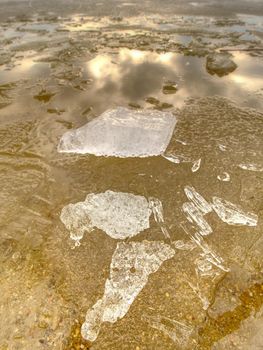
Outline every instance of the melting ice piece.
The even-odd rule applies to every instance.
[[[229,182],[230,180],[230,176],[227,172],[223,172],[223,173],[217,176],[217,179],[224,182]]]
[[[134,236],[145,229],[149,228],[149,218],[152,212],[145,197],[136,195],[129,193],[106,191],[105,193],[93,194],[89,194],[86,198],[84,202],[79,202],[75,204],[69,204],[63,208],[60,216],[61,220],[69,231],[72,239],[78,241],[83,238],[85,231],[90,232],[95,227],[96,227],[104,231],[111,237],[117,239],[123,239]]]
[[[157,242],[144,241],[140,242],[132,242],[126,243],[122,242],[118,243],[117,247],[113,255],[110,270],[110,277],[106,281],[104,294],[102,298],[98,300],[94,306],[87,312],[85,321],[82,326],[81,333],[84,339],[91,341],[95,341],[99,333],[101,323],[106,322],[114,323],[119,319],[125,316],[134,300],[146,284],[148,280],[149,275],[157,271],[165,260],[172,258],[176,252],[170,246],[162,242]]]
[[[184,191],[188,199],[192,201],[197,208],[203,213],[206,214],[212,211],[212,206],[196,191],[194,187],[188,186],[187,185],[184,189]]]
[[[161,331],[170,337],[180,348],[180,349],[184,349],[187,345],[190,337],[193,331],[193,328],[186,325],[182,323],[164,316],[156,315],[158,316],[151,316],[143,315],[142,320],[146,321],[150,326],[156,329]]]
[[[247,213],[243,211],[241,207],[234,204],[223,199],[217,197],[213,197],[213,208],[221,220],[229,224],[230,225],[239,225],[256,226],[257,224],[258,218],[256,214],[247,212]]]
[[[194,204],[190,202],[187,202],[183,204],[182,208],[188,220],[192,223],[196,222],[195,223],[199,226],[199,233],[202,235],[210,235],[208,234],[212,233],[212,229],[205,219],[204,220],[203,214]]]
[[[206,243],[204,239],[199,233],[195,232],[196,233],[191,233],[188,227],[183,223],[180,225],[187,235],[189,236],[193,243],[195,243],[202,251],[207,260],[215,266],[223,271],[227,272],[230,271],[229,268],[224,265],[224,261],[222,257],[220,256],[210,248],[210,246]]]
[[[176,122],[175,116],[169,112],[142,110],[134,110],[118,107],[117,109],[109,110],[90,122],[78,129],[66,132],[62,137],[58,146],[58,151],[61,152],[86,154],[93,154],[97,156],[136,157],[143,157],[156,156],[162,154],[166,149],[171,139]]]
[[[153,213],[155,221],[159,224],[160,227],[163,234],[164,234],[165,238],[170,238],[170,235],[167,229],[164,224],[163,209],[162,203],[159,199],[152,197],[150,197],[149,200],[149,205]]]
[[[239,164],[239,167],[242,169],[252,171],[259,172],[263,172],[263,166],[258,164],[254,164],[250,163],[251,164]]]
[[[191,170],[193,171],[191,172],[195,172],[199,170],[201,163],[201,158],[197,160],[193,163]]]

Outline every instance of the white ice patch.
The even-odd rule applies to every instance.
[[[63,208],[60,216],[61,220],[69,231],[72,239],[78,241],[83,238],[84,232],[90,232],[95,227],[102,230],[111,237],[115,239],[123,239],[134,236],[145,229],[149,228],[149,219],[152,212],[145,197],[136,195],[129,193],[106,191],[105,193],[93,194],[88,194],[84,202],[79,202],[75,204],[69,204]]]
[[[188,199],[192,201],[195,206],[203,213],[206,214],[212,211],[212,206],[196,191],[194,187],[188,186],[187,185],[184,189],[184,191]]]
[[[116,109],[109,110],[85,125],[75,130],[70,130],[63,135],[58,146],[58,152],[86,154],[93,154],[97,156],[134,157],[145,157],[161,155],[166,149],[171,139],[176,122],[176,118],[172,113],[159,111],[147,110],[132,110],[120,107]]]
[[[248,212],[244,212],[242,208],[232,203],[218,197],[213,197],[213,208],[221,220],[229,224],[230,225],[239,225],[256,226],[257,224],[258,218],[256,214]]]
[[[239,164],[239,167],[244,170],[259,172],[263,172],[263,166],[258,164],[248,163],[250,164]]]
[[[184,349],[187,345],[190,337],[193,331],[193,328],[186,325],[182,323],[164,316],[156,315],[158,316],[146,316],[146,315],[142,317],[142,320],[146,321],[151,327],[161,331],[168,336],[178,345],[180,349]]]
[[[110,277],[106,281],[104,294],[102,298],[98,300],[94,306],[87,312],[85,321],[82,326],[81,333],[84,339],[91,341],[95,341],[99,333],[101,324],[105,322],[115,323],[119,319],[125,316],[134,300],[146,284],[148,280],[149,275],[155,272],[159,269],[163,262],[173,257],[175,252],[170,246],[162,242],[154,242],[145,241],[141,242],[119,243],[113,255],[110,270]]]

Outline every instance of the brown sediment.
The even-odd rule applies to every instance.
[[[73,325],[68,339],[66,343],[65,347],[63,347],[63,350],[81,350],[85,349],[86,350],[90,349],[92,345],[91,342],[89,342],[83,339],[81,335],[81,328],[82,322],[76,321]]]
[[[253,311],[258,311],[263,303],[263,284],[256,284],[249,288],[241,294],[240,298],[241,304],[236,307],[233,311],[228,311],[221,315],[216,319],[209,318],[204,326],[199,329],[199,349],[205,350],[211,349],[211,346],[217,341],[239,329],[242,322],[250,316]]]

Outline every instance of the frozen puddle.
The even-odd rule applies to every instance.
[[[165,112],[149,110],[140,110],[136,111],[120,107],[116,109],[109,110],[85,125],[77,129],[66,132],[62,137],[58,146],[58,152],[86,154],[93,154],[97,156],[134,157],[145,157],[161,155],[166,149],[171,139],[176,122],[175,116],[169,112]]]
[[[148,280],[148,276],[158,270],[164,261],[170,259],[174,256],[175,252],[170,246],[162,242],[156,242],[145,241],[141,242],[119,243],[113,255],[110,267],[110,277],[106,281],[104,294],[86,314],[86,318],[81,331],[83,338],[90,341],[95,341],[99,333],[101,324],[105,322],[115,323],[119,319],[125,316],[134,300],[146,284]]]

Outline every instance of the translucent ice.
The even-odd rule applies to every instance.
[[[165,237],[166,238],[170,238],[170,235],[165,225],[164,226],[163,208],[162,203],[159,199],[152,197],[150,197],[149,200],[149,205],[153,213],[155,221],[159,224],[161,230]]]
[[[144,241],[140,242],[118,243],[117,247],[113,255],[110,270],[110,277],[106,281],[104,294],[87,313],[85,321],[82,326],[81,332],[84,339],[91,341],[95,341],[99,333],[101,323],[106,322],[115,323],[118,319],[123,318],[128,311],[131,305],[137,296],[146,284],[148,280],[149,275],[157,271],[164,261],[173,257],[175,252],[170,246],[162,242],[157,242]]]
[[[258,172],[263,172],[263,165],[256,164],[250,163],[246,164],[239,164],[239,167],[244,170],[246,170]]]
[[[109,110],[85,125],[78,129],[69,131],[64,134],[61,139],[57,151],[62,152],[86,154],[86,153],[101,156],[132,157],[141,157],[156,156],[162,154],[166,149],[171,139],[176,122],[176,118],[172,113],[159,111],[147,110],[134,110],[118,107],[117,109]]]
[[[69,204],[63,208],[60,216],[61,220],[70,232],[71,238],[77,241],[83,238],[85,231],[90,232],[95,227],[96,227],[104,231],[111,237],[117,239],[123,239],[134,236],[145,229],[149,228],[149,218],[152,212],[145,197],[136,195],[129,193],[106,191],[105,193],[93,194],[88,194],[84,202],[79,202],[75,204]]]
[[[196,191],[194,187],[188,186],[187,185],[184,189],[184,191],[188,199],[192,201],[195,206],[203,213],[206,214],[212,211],[212,206]]]
[[[168,154],[164,154],[163,157],[169,161],[176,164],[183,163],[193,162],[192,161],[192,160],[182,155]]]
[[[227,172],[223,172],[223,173],[217,176],[217,179],[224,182],[229,182],[230,180],[230,176]]]
[[[201,158],[197,160],[193,163],[191,170],[193,171],[191,172],[197,172],[199,169],[201,165]]]
[[[221,220],[231,225],[239,225],[256,226],[257,224],[258,218],[256,214],[247,212],[247,213],[242,210],[242,208],[234,204],[223,199],[217,197],[213,197],[213,208]]]
[[[203,237],[197,232],[193,233],[192,234],[190,229],[184,224],[180,224],[182,228],[189,237],[193,243],[195,243],[202,251],[203,256],[205,256],[208,261],[216,267],[223,271],[228,272],[229,268],[224,265],[224,261],[222,257],[218,255],[215,251],[213,251],[210,247],[205,241]]]
[[[183,204],[182,208],[188,220],[192,223],[196,223],[199,228],[199,233],[202,235],[207,235],[211,233],[212,233],[212,229],[205,219],[204,220],[203,214],[194,204],[190,202],[187,202]]]

